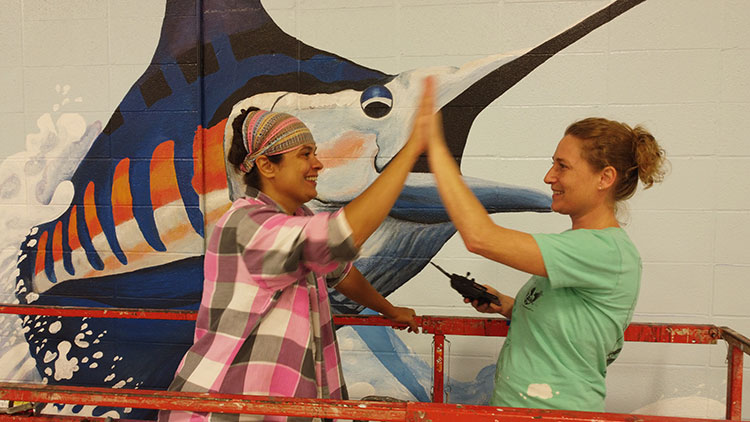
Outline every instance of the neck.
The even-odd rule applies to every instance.
[[[571,216],[572,225],[572,229],[602,229],[612,227],[621,227],[615,216],[614,207],[600,207],[584,215],[580,216]]]

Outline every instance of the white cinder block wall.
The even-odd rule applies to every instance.
[[[547,191],[542,179],[563,130],[571,121],[594,114],[648,127],[666,148],[673,170],[662,185],[636,195],[623,218],[644,259],[644,278],[635,320],[643,322],[709,323],[728,326],[750,335],[750,313],[747,309],[750,262],[750,84],[750,0],[647,0],[549,60],[486,109],[473,125],[461,168],[466,175]],[[0,0],[0,126],[4,130],[0,158],[11,164],[27,147],[27,136],[65,113],[77,113],[89,124],[99,119],[103,124],[150,60],[159,35],[165,0]],[[424,66],[456,66],[487,55],[513,52],[533,47],[610,3],[606,0],[382,0],[268,0],[263,3],[280,27],[308,44],[391,74]],[[607,411],[632,412],[642,408],[665,415],[688,411],[695,417],[721,417],[726,387],[726,345],[705,346],[628,343],[619,360],[609,369]],[[474,315],[435,270],[427,268],[390,298],[399,304],[416,307],[423,314]],[[470,271],[479,281],[488,282],[507,293],[515,293],[527,276],[467,253],[460,239],[453,238],[434,260],[454,272]],[[480,369],[495,362],[502,339],[451,338],[449,375],[458,380],[472,380]],[[562,231],[569,226],[568,218],[549,214],[506,214],[493,217],[500,224],[531,232]],[[33,198],[22,181],[15,195],[0,193],[2,209],[32,208]],[[430,337],[402,336],[410,347],[430,359]],[[20,229],[11,223],[2,229],[11,237]],[[3,331],[13,330],[14,324],[4,316]],[[5,302],[15,299],[3,292]]]

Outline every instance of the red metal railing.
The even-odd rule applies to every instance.
[[[508,331],[508,321],[501,318],[486,318],[422,316],[417,318],[423,332],[434,336],[434,367],[433,404],[421,403],[388,403],[284,398],[258,396],[213,394],[60,386],[14,383],[0,383],[0,398],[5,400],[162,409],[178,409],[198,411],[397,421],[453,421],[457,420],[494,421],[501,417],[503,421],[557,420],[572,421],[632,421],[634,416],[606,413],[555,411],[440,404],[443,400],[444,356],[445,335],[506,336]],[[750,353],[750,340],[731,329],[712,325],[632,323],[625,332],[625,341],[701,344],[715,344],[720,338],[729,344],[726,420],[741,420],[743,361],[744,353]],[[193,320],[197,317],[195,311],[103,308],[82,308],[18,305],[2,304],[0,313],[49,316],[142,319]],[[381,316],[335,315],[334,322],[339,325],[359,325],[404,327]],[[638,416],[637,420],[646,422],[660,420],[677,422],[697,419]],[[28,417],[0,415],[0,421],[32,420]],[[81,420],[75,417],[63,419],[56,416],[55,420]],[[50,420],[44,416],[36,416],[33,420]]]

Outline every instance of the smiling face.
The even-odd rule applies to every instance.
[[[578,138],[567,134],[559,143],[554,155],[552,166],[545,176],[544,182],[550,185],[553,192],[553,201],[551,207],[553,211],[570,216],[576,226],[576,221],[598,210],[604,203],[604,196],[601,192],[602,180],[602,172],[594,169],[581,155],[582,141]]]
[[[309,201],[317,196],[317,180],[318,174],[323,167],[316,154],[316,146],[312,144],[305,144],[300,147],[282,154],[284,158],[278,163],[271,163],[266,160],[262,165],[272,171],[263,173],[262,190],[283,207],[286,212],[292,213],[303,204]]]

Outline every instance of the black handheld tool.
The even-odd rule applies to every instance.
[[[487,288],[475,282],[474,279],[470,279],[467,277],[471,274],[467,272],[467,276],[462,276],[454,273],[452,274],[448,273],[436,264],[429,262],[444,274],[450,278],[450,283],[452,288],[457,291],[465,298],[467,298],[472,301],[477,300],[479,304],[493,303],[501,307],[501,305],[498,297],[488,292]]]

